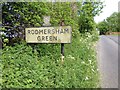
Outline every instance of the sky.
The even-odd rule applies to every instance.
[[[101,10],[103,11],[100,15],[95,17],[94,19],[97,24],[98,22],[102,21],[108,17],[114,12],[118,12],[118,3],[120,0],[100,0],[104,2],[104,5],[107,5]]]

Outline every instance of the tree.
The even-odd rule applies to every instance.
[[[64,2],[66,3],[60,2],[5,2],[4,4],[3,2],[2,13],[2,22],[4,30],[4,34],[5,33],[3,41],[5,42],[5,38],[7,39],[9,45],[13,44],[17,42],[18,43],[23,40],[24,42],[25,36],[25,28],[30,27],[41,27],[43,24],[43,15],[52,17],[50,21],[52,25],[50,26],[59,26],[61,20],[64,20],[65,25],[69,25],[72,26],[72,32],[74,37],[78,32],[78,23],[76,17],[77,19],[77,12],[73,14],[72,4],[74,3],[68,2]],[[73,4],[77,6],[77,3],[75,3]],[[77,8],[76,9],[77,11]]]
[[[107,24],[108,22],[108,27],[109,31],[116,32],[119,30],[118,27],[118,13],[116,12],[114,12],[111,16],[106,19]]]
[[[103,21],[97,24],[99,25],[97,27],[100,32],[100,34],[106,34],[108,32],[120,32],[119,25],[119,19],[120,17],[118,12],[114,12],[111,16],[108,17]]]
[[[79,23],[80,29],[78,30],[82,33],[86,32],[90,32],[94,30],[95,30],[95,26],[96,28],[95,24],[94,19],[95,16],[100,14],[102,11],[101,11],[103,7],[103,3],[101,2],[94,2],[96,1],[92,2],[88,2],[87,1],[83,2],[83,3],[79,11]]]
[[[118,32],[120,32],[120,11],[118,14]]]
[[[100,36],[101,35],[107,34],[105,33],[109,31],[108,29],[108,25],[106,21],[105,20],[103,21],[99,23],[98,23],[97,27],[100,32]]]

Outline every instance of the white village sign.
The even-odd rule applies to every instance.
[[[26,42],[29,43],[71,43],[71,36],[72,30],[70,26],[60,26],[56,27],[47,27],[33,28],[27,28],[25,29],[26,37]]]

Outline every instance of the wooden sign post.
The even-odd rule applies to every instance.
[[[26,38],[26,42],[29,43],[61,43],[61,58],[63,63],[64,59],[64,44],[67,43],[71,43],[72,30],[70,26],[64,26],[64,22],[63,19],[60,23],[60,26],[56,27],[52,27],[48,26],[50,25],[48,22],[46,27],[32,28],[26,28],[25,30]]]
[[[63,64],[64,58],[64,43],[61,43],[61,58]],[[64,26],[64,20],[61,20],[60,25],[60,26]]]
[[[63,64],[64,58],[64,43],[61,43],[61,58]]]

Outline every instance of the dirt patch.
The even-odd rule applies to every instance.
[[[120,32],[108,32],[105,34],[110,35],[120,35]]]

